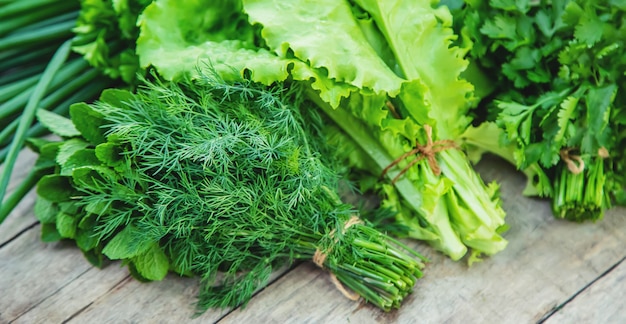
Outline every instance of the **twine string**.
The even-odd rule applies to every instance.
[[[457,148],[456,143],[451,140],[443,140],[433,141],[432,136],[432,127],[429,125],[424,125],[423,127],[426,133],[427,143],[423,145],[416,143],[415,148],[397,158],[382,171],[381,178],[385,176],[389,170],[410,156],[415,155],[419,155],[406,165],[392,180],[392,184],[394,183],[415,164],[424,159],[426,159],[431,169],[436,176],[441,175],[441,169],[436,160],[436,153],[452,148]]]
[[[570,154],[571,148],[565,148],[560,150],[559,154],[561,158],[566,165],[569,171],[575,174],[580,174],[585,168],[585,164],[582,158],[578,155]]]
[[[399,119],[401,119],[401,117],[395,107],[390,101],[386,101],[385,104],[389,111],[390,111],[394,118]]]
[[[360,297],[360,295],[345,288],[343,284],[339,280],[334,273],[330,273],[331,280],[337,289],[347,298],[354,301],[358,300]],[[328,254],[332,249],[332,246],[328,248],[328,252],[322,252],[318,247],[313,255],[312,260],[318,267],[324,269],[324,262],[326,261]],[[363,222],[358,217],[353,215],[344,225],[342,229],[342,235],[350,227]],[[333,229],[329,234],[330,237],[333,238],[335,243],[339,240],[334,237],[337,230]]]
[[[608,149],[604,148],[606,147],[602,147],[598,149],[598,156],[599,156],[603,159],[605,159],[609,157],[610,155]]]

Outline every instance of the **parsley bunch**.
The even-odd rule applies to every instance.
[[[457,26],[475,68],[467,75],[470,80],[484,80],[486,76],[490,81],[474,82],[478,92],[483,94],[482,106],[486,112],[486,120],[496,123],[502,132],[503,145],[513,145],[509,158],[521,169],[531,170],[534,192],[542,196],[552,197],[554,216],[579,221],[600,219],[613,200],[623,200],[625,182],[619,175],[623,169],[624,133],[626,115],[624,91],[626,87],[626,6],[623,1],[612,0],[594,1],[588,0],[518,1],[508,0],[468,1],[463,8],[456,11]]]
[[[121,0],[115,1],[93,0],[81,0],[79,14],[76,24],[72,30],[74,34],[72,49],[83,56],[91,66],[98,68],[106,75],[114,79],[120,79],[127,84],[136,84],[136,74],[140,71],[138,58],[135,52],[135,43],[139,33],[139,29],[136,24],[138,17],[144,9],[153,0]]]
[[[232,307],[245,304],[256,290],[266,284],[273,269],[298,260],[312,260],[326,269],[346,287],[384,310],[397,307],[422,275],[423,257],[359,219],[353,207],[342,202],[338,193],[338,175],[329,150],[318,133],[322,121],[304,99],[300,87],[264,86],[244,81],[229,83],[216,77],[203,75],[199,80],[166,84],[159,81],[146,81],[136,93],[114,89],[106,90],[94,105],[82,103],[71,106],[71,122],[58,117],[42,119],[52,129],[63,130],[63,142],[40,143],[41,161],[56,164],[56,171],[39,181],[36,214],[43,225],[43,240],[73,239],[92,263],[101,264],[104,258],[121,259],[135,277],[144,280],[162,280],[169,271],[201,277],[198,306],[199,312],[211,307]]]

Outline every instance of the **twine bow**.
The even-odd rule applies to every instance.
[[[392,179],[392,183],[394,183],[415,164],[424,159],[426,159],[433,173],[438,176],[441,174],[441,170],[436,160],[436,153],[451,148],[457,148],[456,144],[451,140],[440,140],[433,142],[432,135],[432,127],[429,125],[424,125],[423,127],[426,133],[427,139],[427,143],[424,145],[417,143],[414,149],[404,154],[396,159],[383,170],[381,176],[382,177],[393,167],[405,159],[412,155],[419,155],[406,166]]]
[[[330,276],[331,280],[337,289],[346,297],[351,300],[355,301],[359,299],[360,295],[354,292],[348,291],[338,279],[335,274],[331,273]],[[324,269],[324,263],[329,253],[332,249],[332,245],[328,250],[328,252],[322,252],[318,247],[316,250],[311,260],[319,267]],[[361,224],[362,222],[357,216],[353,216],[343,225],[342,234],[350,227],[357,224]],[[336,231],[334,228],[329,234],[330,237],[333,238]],[[335,237],[335,243],[337,240]]]

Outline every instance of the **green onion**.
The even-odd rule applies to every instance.
[[[66,60],[70,52],[71,46],[71,41],[66,41],[59,48],[53,57],[36,86],[31,97],[30,97],[21,117],[19,124],[9,150],[5,166],[0,175],[0,197],[4,197],[10,178],[11,174],[19,152],[23,146],[25,139],[26,132],[32,123],[35,116],[36,109],[56,73],[61,67]],[[4,202],[0,202],[0,209],[2,209]]]

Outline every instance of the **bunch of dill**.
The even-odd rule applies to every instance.
[[[198,306],[200,312],[212,307],[232,307],[247,303],[256,289],[266,284],[272,271],[278,267],[299,260],[313,260],[341,282],[340,289],[347,287],[366,300],[385,310],[397,308],[422,274],[424,257],[359,219],[352,205],[343,203],[338,193],[338,167],[327,152],[331,150],[319,134],[322,121],[305,100],[298,85],[268,87],[245,81],[228,82],[211,75],[205,75],[194,81],[182,81],[176,84],[145,80],[136,93],[120,90],[106,90],[95,104],[74,104],[70,110],[76,136],[65,137],[63,142],[46,144],[42,151],[51,152],[58,171],[42,179],[38,185],[39,204],[50,208],[36,208],[46,236],[53,239],[72,238],[90,260],[123,259],[134,276],[145,280],[161,280],[169,271],[201,277]],[[59,194],[59,188],[65,188],[66,194]]]

